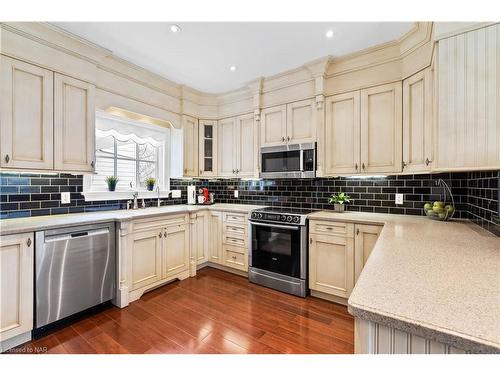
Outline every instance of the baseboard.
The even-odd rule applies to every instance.
[[[0,342],[0,353],[2,353],[10,349],[20,345],[27,342],[31,341],[32,337],[32,332],[30,331],[25,333],[24,333],[11,338]],[[30,353],[32,352],[26,351],[21,352],[24,353]],[[27,348],[23,348],[22,350],[28,350]]]
[[[326,300],[346,306],[347,306],[348,299],[332,295],[322,292],[311,290],[310,291],[310,296]]]
[[[207,263],[200,264],[198,269],[203,269],[201,268],[209,267],[221,270],[247,278],[248,276],[248,272],[243,271],[235,269],[220,264],[209,262],[205,262]]]

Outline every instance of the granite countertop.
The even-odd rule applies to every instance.
[[[77,225],[113,221],[121,222],[135,219],[159,216],[170,214],[193,212],[204,210],[211,210],[237,212],[246,213],[254,209],[264,207],[262,206],[235,204],[226,204],[221,203],[206,206],[200,205],[177,205],[163,206],[159,208],[151,207],[145,209],[104,211],[88,213],[80,213],[48,216],[8,219],[0,220],[0,235],[5,235],[37,231]]]
[[[474,352],[500,353],[500,238],[467,221],[438,222],[425,217],[351,212],[339,213],[321,211],[310,215],[310,219],[357,222],[384,225],[376,244],[348,300],[348,309],[354,316]]]

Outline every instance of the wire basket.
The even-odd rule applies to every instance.
[[[442,189],[442,194],[440,194],[440,200],[443,204],[442,206],[438,205],[434,205],[428,209],[424,206],[423,210],[425,215],[431,219],[441,221],[445,221],[450,220],[453,216],[455,212],[455,207],[454,198],[450,188],[444,180],[440,179],[436,181],[436,186],[440,186]]]

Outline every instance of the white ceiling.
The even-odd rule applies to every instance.
[[[411,29],[414,23],[408,22],[342,22],[322,23],[318,22],[224,23],[218,22],[178,23],[182,31],[174,35],[170,30],[171,23],[163,22],[102,22],[59,22],[53,24],[59,27],[112,51],[115,55],[178,83],[183,84],[207,93],[220,93],[236,89],[261,76],[268,76],[301,66],[305,63],[327,55],[340,56],[398,38]],[[327,39],[324,34],[330,29],[334,31],[333,39]],[[232,72],[228,69],[232,65],[237,66],[236,71]]]

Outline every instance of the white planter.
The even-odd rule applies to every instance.
[[[345,210],[345,205],[343,204],[334,203],[334,211],[339,212],[344,212]]]

